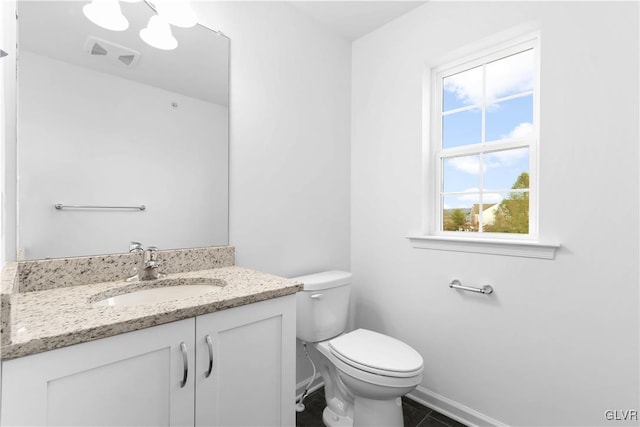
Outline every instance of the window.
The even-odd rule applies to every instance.
[[[539,36],[530,35],[469,56],[470,49],[483,45],[476,52],[487,47],[487,39],[464,49],[468,57],[431,69],[430,79],[425,84],[425,128],[428,142],[425,146],[425,191],[423,234],[408,236],[414,248],[547,259],[554,259],[559,243],[539,241],[538,217],[539,71]],[[503,38],[504,33],[490,39]]]
[[[532,37],[516,44],[504,45],[485,54],[433,69],[432,96],[431,170],[435,173],[433,197],[432,230],[442,236],[531,239],[537,236],[537,210],[538,84],[538,38]]]

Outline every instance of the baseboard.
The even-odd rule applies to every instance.
[[[409,393],[407,397],[423,405],[464,424],[470,427],[490,426],[501,427],[507,427],[507,425],[475,410],[425,388],[419,385],[415,390]]]
[[[420,386],[405,396],[423,405],[464,424],[470,427],[483,427],[487,426],[498,427],[508,427],[508,425],[492,418],[475,410],[439,394]],[[311,378],[310,376],[296,385],[296,400],[300,398]],[[324,386],[324,382],[321,376],[317,375],[310,387],[308,393],[311,393]]]
[[[304,380],[300,382],[296,385],[296,402],[300,398],[305,389],[309,383],[312,377],[309,377]],[[311,393],[322,387],[324,384],[322,377],[319,373],[313,381],[309,389],[308,393]]]

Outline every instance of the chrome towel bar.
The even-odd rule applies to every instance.
[[[489,294],[493,293],[493,288],[489,285],[485,285],[480,288],[475,287],[471,287],[462,285],[460,281],[455,278],[449,285],[450,288],[458,289],[478,293],[485,294]]]
[[[147,208],[145,205],[133,206],[107,206],[85,205],[65,205],[61,203],[54,204],[55,209],[59,210],[66,209],[104,209],[127,210],[138,210],[143,211]]]

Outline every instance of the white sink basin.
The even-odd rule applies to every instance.
[[[219,280],[189,279],[165,279],[148,283],[140,282],[141,284],[129,292],[123,293],[116,295],[99,297],[92,305],[96,307],[121,306],[119,307],[159,303],[187,298],[201,296],[213,292],[221,290],[225,283]],[[140,290],[140,286],[146,287]]]

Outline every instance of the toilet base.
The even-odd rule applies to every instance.
[[[323,423],[328,427],[364,427],[369,426],[400,427],[404,426],[401,398],[385,401],[381,401],[359,397],[355,399],[354,419],[336,414],[328,405],[323,411]]]
[[[337,414],[328,406],[323,410],[323,422],[326,427],[353,427],[353,420],[349,417],[345,416],[341,416]]]
[[[402,402],[400,397],[394,399],[381,401],[357,396],[354,403],[354,414],[353,427],[373,426],[396,427],[404,427]]]

